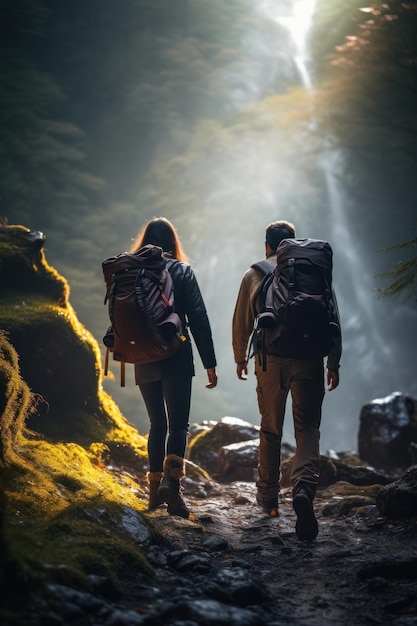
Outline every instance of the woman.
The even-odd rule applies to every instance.
[[[189,263],[174,226],[165,217],[152,218],[141,230],[135,240],[130,251],[134,253],[148,243],[161,247],[169,260],[167,266],[174,284],[175,309],[181,319],[184,333],[187,339],[173,356],[155,363],[135,365],[135,380],[140,390],[146,406],[150,421],[148,444],[149,470],[148,474],[149,488],[149,508],[152,509],[166,501],[168,514],[189,518],[190,513],[182,497],[180,489],[180,479],[184,474],[184,459],[187,442],[191,396],[192,378],[195,374],[192,349],[188,329],[190,329],[208,377],[207,389],[217,386],[216,361],[211,330],[204,302],[194,273]]]

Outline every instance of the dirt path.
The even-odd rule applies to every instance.
[[[179,568],[175,591],[172,590],[172,566],[156,568],[159,584],[178,599],[177,591],[193,598],[222,597],[218,582],[223,581],[225,590],[234,577],[235,588],[246,589],[248,596],[244,599],[235,592],[234,601],[253,610],[258,606],[260,618],[267,624],[296,624],[300,626],[331,626],[385,624],[400,626],[417,626],[417,573],[410,572],[404,558],[417,558],[417,521],[390,522],[380,517],[375,506],[352,509],[347,515],[338,517],[327,514],[340,506],[340,498],[330,488],[319,492],[316,501],[316,510],[319,522],[319,536],[314,543],[300,542],[294,534],[295,517],[289,492],[283,492],[280,504],[280,515],[277,519],[264,516],[255,502],[255,485],[251,483],[233,483],[226,486],[220,485],[206,498],[186,498],[197,518],[195,523],[168,516],[163,508],[150,515],[151,523],[165,536],[167,553],[198,557],[197,566]],[[375,571],[366,571],[372,564]]]

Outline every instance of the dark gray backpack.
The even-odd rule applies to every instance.
[[[107,303],[111,325],[103,339],[104,344],[113,355],[113,359],[122,363],[143,364],[155,362],[169,357],[177,351],[185,338],[182,332],[181,319],[175,311],[173,282],[166,263],[174,263],[167,259],[159,246],[147,245],[134,254],[126,252],[104,260],[102,266],[106,287],[105,305]],[[124,368],[122,368],[122,386],[124,386]],[[105,371],[109,365],[107,352]]]
[[[275,268],[264,261],[251,265],[266,274],[259,293],[259,312],[256,319],[252,339],[252,352],[258,354],[264,367],[267,354],[289,358],[304,359],[312,359],[322,357],[329,354],[334,334],[340,331],[336,322],[337,319],[332,291],[332,278],[333,254],[329,242],[313,239],[284,239],[277,248],[277,263]]]

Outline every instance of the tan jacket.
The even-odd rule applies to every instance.
[[[233,316],[232,329],[232,341],[235,363],[242,363],[246,361],[249,340],[251,336],[255,319],[258,312],[258,295],[264,276],[259,269],[249,268],[243,276],[238,295]],[[342,351],[342,343],[341,336],[334,339],[332,348],[327,360],[327,367],[331,370],[338,370]],[[271,263],[271,267],[275,267],[277,257],[273,254],[266,258]],[[336,298],[333,291],[333,296],[338,322],[340,328],[340,322]]]

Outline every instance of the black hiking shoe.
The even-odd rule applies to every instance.
[[[267,500],[262,499],[262,497],[257,493],[256,498],[257,504],[261,507],[266,514],[272,517],[279,517],[279,511],[278,496],[272,498]]]
[[[295,529],[297,537],[301,540],[313,541],[318,536],[318,524],[315,515],[312,500],[307,491],[304,487],[301,487],[295,494],[293,498],[293,507],[297,517],[296,525]]]

